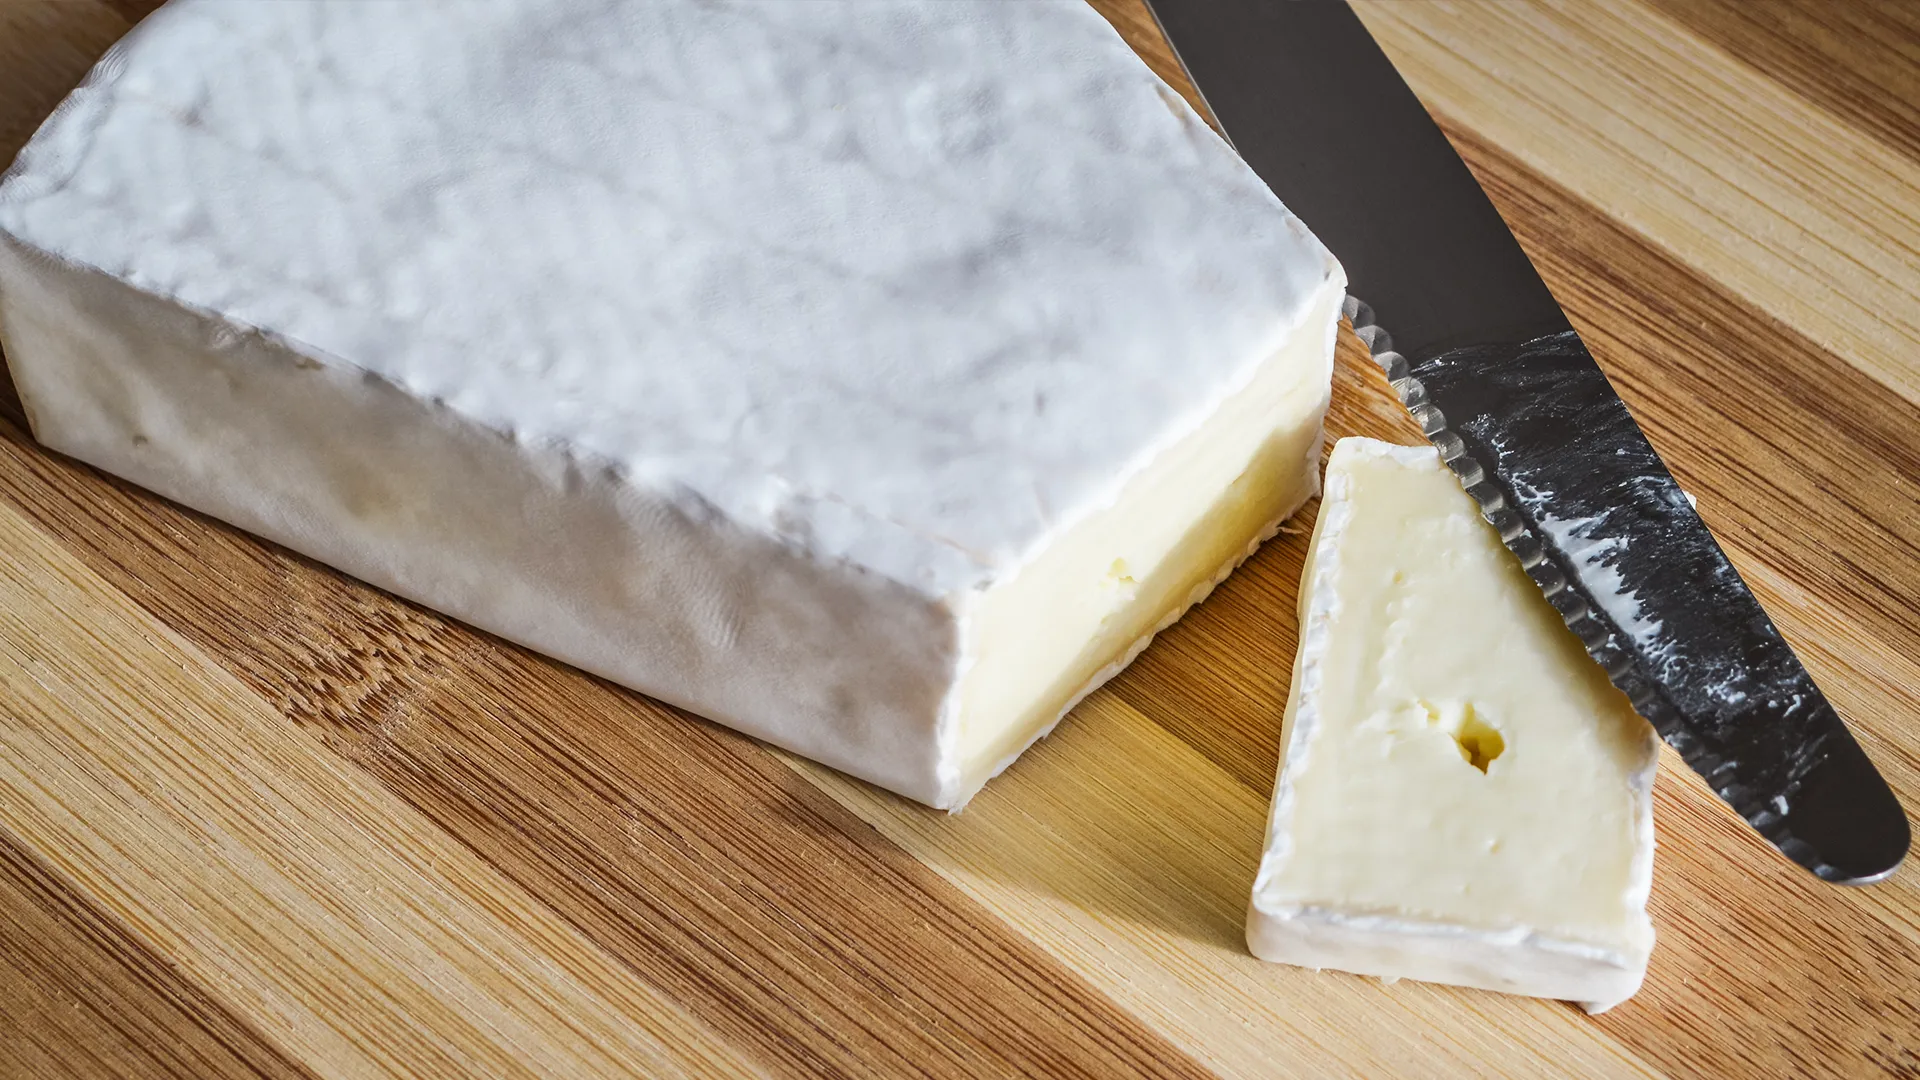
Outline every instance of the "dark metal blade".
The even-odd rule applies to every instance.
[[[1343,262],[1356,297],[1348,311],[1415,417],[1550,601],[1632,703],[1730,805],[1789,857],[1829,881],[1861,883],[1887,876],[1905,856],[1911,835],[1901,806],[1721,551],[1590,355],[1482,189],[1355,14],[1340,0],[1149,0],[1175,50],[1239,152]]]

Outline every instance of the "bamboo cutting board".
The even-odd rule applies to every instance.
[[[914,806],[444,620],[37,448],[9,390],[0,391],[0,1076],[980,1075],[1920,1075],[1920,870],[1863,891],[1822,886],[1772,853],[1668,754],[1657,790],[1656,957],[1641,995],[1598,1019],[1557,1003],[1260,965],[1240,935],[1275,765],[1309,511],[956,818]],[[1920,804],[1920,254],[1920,3],[1826,0],[1565,0],[1558,2],[1366,2],[1362,14],[1462,150],[1736,563],[1911,808]],[[11,155],[97,56],[153,5],[147,0],[0,0],[0,162]],[[1350,337],[1341,352],[1330,431],[1418,439]],[[1139,0],[1099,4],[1162,73],[1179,82]]]

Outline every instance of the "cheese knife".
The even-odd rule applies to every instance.
[[[1903,808],[1709,533],[1462,160],[1345,0],[1148,0],[1160,26],[1232,145],[1343,262],[1351,282],[1347,313],[1402,400],[1501,538],[1611,680],[1723,800],[1790,859],[1830,882],[1865,884],[1890,875],[1909,849],[1910,832]]]

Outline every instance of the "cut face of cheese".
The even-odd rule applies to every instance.
[[[1302,628],[1266,850],[1254,889],[1247,934],[1253,952],[1268,960],[1580,1001],[1597,1012],[1631,996],[1643,978],[1654,936],[1646,911],[1653,851],[1651,789],[1658,742],[1521,569],[1433,450],[1344,438],[1334,449],[1302,587]]]
[[[0,336],[36,434],[45,444],[418,602],[918,800],[956,808],[1310,497],[1344,277],[1332,258],[1244,165],[1080,0],[772,3],[441,0],[259,4],[172,0],[115,49],[34,138],[0,187]]]
[[[1067,532],[1026,567],[982,596],[965,645],[971,663],[958,691],[960,758],[968,787],[977,786],[1045,731],[1078,700],[1131,661],[1155,633],[1199,601],[1317,488],[1314,465],[1321,445],[1320,419],[1325,403],[1318,381],[1327,363],[1340,297],[1328,292],[1304,321],[1312,330],[1297,334],[1200,428],[1165,452],[1129,483],[1116,502]]]

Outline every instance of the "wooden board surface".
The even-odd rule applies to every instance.
[[[37,448],[4,379],[0,385],[0,747],[0,1076],[897,1075],[1920,1076],[1920,870],[1863,891],[1823,886],[1775,856],[1668,754],[1657,789],[1656,956],[1641,995],[1598,1019],[1561,1004],[1262,965],[1245,954],[1240,923],[1260,841],[1295,638],[1294,600],[1312,509],[957,817],[911,805],[423,611]],[[1920,206],[1920,3],[1690,0],[1375,2],[1361,13],[1454,139],[1741,570],[1909,806],[1920,806]],[[147,0],[0,0],[0,163],[101,53],[152,5]],[[1340,354],[1331,433],[1418,438],[1349,335]],[[1097,4],[1160,71],[1183,87],[1139,0]]]

